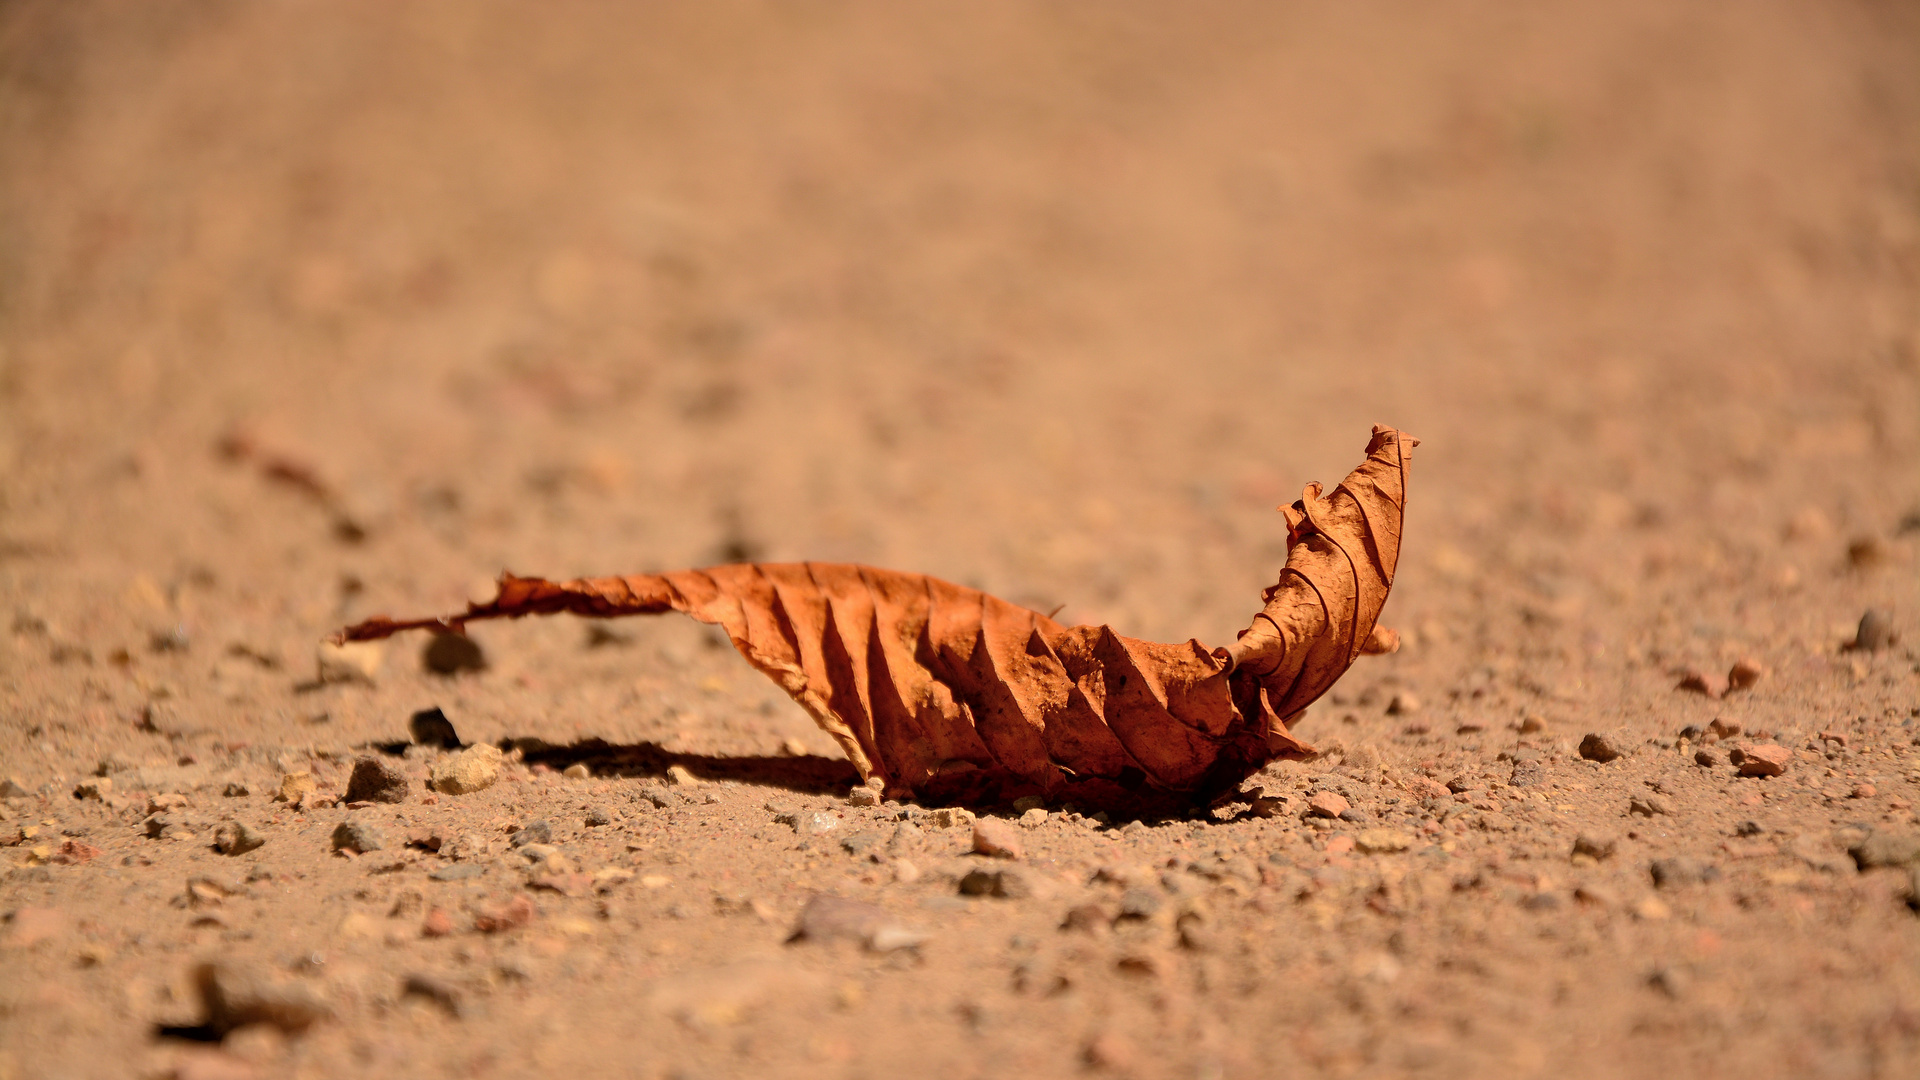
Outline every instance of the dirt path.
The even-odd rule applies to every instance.
[[[1920,20],[1903,4],[1383,6],[1178,5],[541,5],[511,13],[457,4],[89,4],[19,0],[0,7],[0,604],[0,1077],[859,1076],[1910,1076],[1920,1072],[1920,926],[1911,907],[1920,824]],[[416,638],[320,664],[316,642],[348,620],[456,607],[502,568],[554,577],[765,559],[850,560],[925,572],[1137,637],[1220,643],[1246,622],[1286,556],[1278,504],[1351,468],[1374,421],[1418,434],[1403,570],[1385,614],[1407,646],[1357,666],[1297,729],[1327,754],[1254,779],[1275,802],[1144,824],[997,806],[1025,847],[1013,862],[972,855],[969,823],[916,805],[850,806],[851,772],[802,712],[704,629],[680,621],[477,625],[485,670],[432,674]],[[467,742],[508,748],[487,787],[429,792],[457,752],[410,744],[409,716],[434,706]],[[362,757],[402,801],[343,805]],[[1758,681],[1718,694],[1741,660]]]

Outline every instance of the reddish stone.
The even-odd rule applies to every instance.
[[[1740,765],[1740,775],[1755,777],[1778,776],[1784,773],[1793,756],[1793,752],[1788,748],[1769,743],[1747,747]]]
[[[1336,818],[1350,809],[1350,804],[1343,796],[1331,791],[1322,791],[1314,794],[1308,802],[1307,817]]]
[[[1024,851],[1017,832],[1006,822],[993,818],[978,818],[974,823],[972,838],[972,852],[997,858],[1018,859],[1023,857]]]

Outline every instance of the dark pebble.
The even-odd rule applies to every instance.
[[[1879,651],[1893,644],[1894,634],[1891,618],[1883,611],[1876,609],[1869,609],[1860,619],[1853,644],[1854,649],[1862,651]]]
[[[479,645],[466,635],[448,633],[434,635],[423,649],[421,659],[423,668],[431,673],[450,676],[469,671],[483,671],[488,665],[485,656]]]
[[[1581,758],[1603,763],[1610,762],[1622,756],[1625,750],[1622,740],[1616,734],[1604,732],[1594,732],[1586,735],[1578,747]]]
[[[348,783],[345,799],[348,803],[357,802],[400,803],[406,800],[409,787],[408,777],[397,766],[379,757],[363,756],[356,761]]]
[[[434,707],[413,713],[409,721],[409,731],[414,742],[426,746],[435,746],[447,749],[458,749],[462,744],[453,725],[440,708]]]

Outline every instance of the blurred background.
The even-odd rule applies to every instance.
[[[1388,618],[1453,670],[1517,650],[1541,694],[1623,683],[1619,667],[1827,640],[1869,593],[1913,596],[1911,512],[1920,501],[1920,10],[1907,3],[1698,4],[810,3],[10,3],[0,6],[0,583],[17,611],[14,704],[55,692],[21,626],[191,694],[191,675],[160,671],[168,633],[307,669],[314,640],[349,618],[456,606],[500,569],[554,576],[663,569],[744,558],[851,560],[926,571],[1136,636],[1219,642],[1244,624],[1285,557],[1278,505],[1354,466],[1376,421],[1418,434],[1405,562]],[[486,627],[480,640],[537,656],[579,630]],[[267,715],[283,708],[243,688],[222,699]],[[100,682],[96,697],[129,702],[152,689]],[[606,733],[607,712],[582,709],[571,728]]]

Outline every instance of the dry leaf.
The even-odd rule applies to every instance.
[[[1287,508],[1289,559],[1277,583],[1264,592],[1265,607],[1232,645],[1162,644],[1127,638],[1104,626],[1063,627],[1048,617],[966,587],[919,575],[845,564],[739,564],[696,570],[555,582],[502,574],[496,599],[448,617],[397,621],[380,616],[336,633],[335,642],[372,640],[417,627],[459,633],[469,621],[563,612],[599,618],[678,611],[723,628],[745,658],[785,689],[842,747],[863,778],[881,778],[887,796],[958,802],[1004,800],[1030,794],[1096,806],[1202,805],[1272,759],[1312,753],[1287,727],[1365,651],[1392,651],[1398,635],[1374,632],[1399,556],[1407,465],[1416,438],[1376,425],[1364,462],[1328,495],[1314,482]]]

